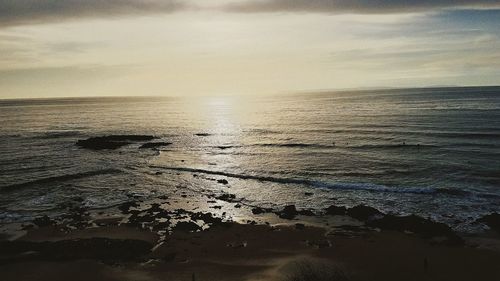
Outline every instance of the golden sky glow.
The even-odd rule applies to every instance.
[[[495,9],[438,10],[426,7],[408,11],[372,12],[323,13],[317,8],[296,12],[297,7],[291,7],[272,6],[284,11],[233,11],[234,7],[221,9],[216,5],[205,4],[189,9],[159,13],[146,12],[129,15],[127,10],[108,17],[101,14],[53,20],[53,16],[44,14],[35,23],[0,15],[0,55],[0,98],[123,95],[145,96],[152,95],[217,95],[278,93],[315,90],[374,87],[401,87],[447,85],[491,85],[500,83],[500,20],[496,19],[500,12]]]

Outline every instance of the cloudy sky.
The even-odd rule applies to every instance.
[[[336,89],[382,87],[412,87],[454,85],[500,85],[500,0],[252,0],[183,0],[0,0],[0,98],[83,96],[216,95],[280,93]]]

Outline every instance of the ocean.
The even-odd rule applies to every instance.
[[[388,213],[421,215],[448,224],[459,231],[476,231],[478,226],[473,222],[482,215],[500,211],[500,87],[392,89],[243,97],[145,97],[0,100],[0,224],[19,223],[40,215],[57,216],[64,213],[68,202],[77,198],[88,209],[104,209],[127,201],[132,197],[146,200],[160,196],[173,196],[180,187],[194,194],[214,194],[222,190],[229,190],[245,205],[278,208],[290,204],[319,211],[333,204],[341,206],[368,205]],[[89,150],[75,145],[76,141],[92,137],[118,134],[136,135],[140,134],[153,135],[173,144],[157,149],[138,149],[141,143],[135,143],[113,150]],[[215,179],[226,179],[229,185],[221,185]]]

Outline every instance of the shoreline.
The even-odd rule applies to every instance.
[[[108,210],[86,210],[74,204],[67,215],[56,220],[45,217],[36,218],[32,224],[25,224],[23,233],[0,241],[0,274],[3,280],[60,280],[75,279],[75,272],[86,271],[75,280],[306,280],[303,274],[312,274],[321,280],[329,280],[334,277],[342,280],[465,280],[500,277],[500,270],[493,265],[500,263],[500,235],[492,230],[481,235],[458,235],[445,225],[414,216],[401,217],[384,214],[373,208],[361,205],[351,208],[332,206],[319,215],[290,205],[281,210],[274,210],[242,206],[230,196],[221,198],[248,216],[233,216],[225,205],[210,212],[176,208],[188,203],[163,197],[145,203],[135,199]]]

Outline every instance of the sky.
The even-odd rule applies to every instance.
[[[500,0],[251,0],[33,0],[0,0],[0,98],[30,98],[92,96],[176,96],[270,94],[325,90],[391,87],[465,86],[500,85]]]

